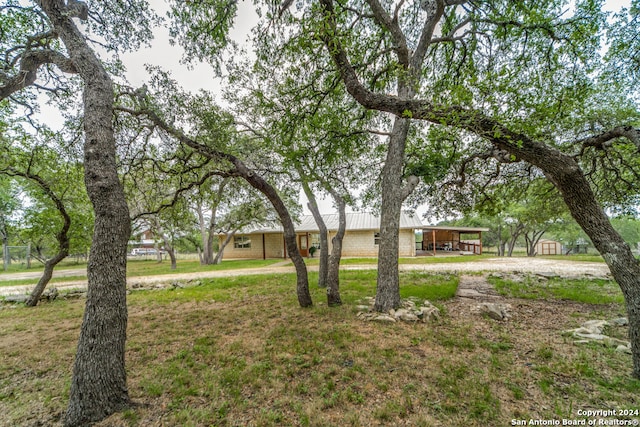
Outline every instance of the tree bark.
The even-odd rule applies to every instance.
[[[56,206],[56,208],[63,219],[63,226],[57,234],[56,238],[58,242],[58,251],[56,255],[45,262],[43,274],[34,288],[26,302],[26,306],[36,306],[40,298],[52,276],[55,266],[69,255],[70,245],[70,239],[68,234],[71,224],[71,220],[61,199],[54,194],[49,185],[39,176],[27,173],[21,175],[36,182],[50,198]]]
[[[536,256],[537,254],[535,247],[538,243],[546,231],[546,229],[538,231],[532,231],[530,236],[528,232],[524,233],[527,250],[527,256],[532,257]]]
[[[399,232],[401,211],[404,198],[402,187],[402,180],[405,152],[406,140],[410,126],[410,119],[395,117],[392,131],[388,144],[386,161],[382,171],[381,184],[382,197],[380,227],[380,240],[378,258],[378,270],[377,285],[374,309],[379,312],[383,312],[399,307],[400,302],[398,262],[399,244]]]
[[[84,81],[84,121],[85,141],[84,150],[85,184],[95,212],[95,222],[93,240],[87,267],[88,288],[86,305],[74,364],[69,403],[63,422],[65,426],[77,426],[91,424],[131,405],[127,389],[125,365],[125,349],[127,318],[126,291],[126,249],[131,230],[128,210],[123,189],[117,174],[115,139],[112,124],[114,95],[112,81],[100,62],[72,21],[64,3],[59,0],[42,0],[40,3],[66,48],[75,68]]]
[[[584,174],[575,160],[567,155],[549,147],[539,147],[538,152],[526,153],[519,152],[523,159],[539,167],[560,192],[573,217],[589,237],[606,262],[614,278],[619,285],[625,298],[629,324],[629,337],[632,349],[633,369],[632,373],[634,377],[640,378],[640,262],[634,257],[630,247],[614,228],[596,198]]]
[[[330,191],[334,199],[338,208],[339,221],[338,230],[332,240],[332,252],[328,262],[327,281],[327,300],[328,306],[338,306],[342,304],[340,295],[339,284],[339,279],[340,265],[342,250],[343,239],[346,231],[346,204],[343,198],[334,191]]]
[[[329,262],[328,231],[325,223],[319,210],[315,196],[311,189],[306,181],[302,180],[302,188],[308,200],[308,207],[312,214],[319,230],[320,240],[319,269],[318,286],[321,288],[326,288],[327,286]],[[298,169],[299,173],[302,175],[301,169]]]
[[[296,234],[292,219],[285,205],[275,189],[259,175],[250,170],[238,159],[233,156],[226,156],[234,164],[237,173],[251,185],[259,191],[263,193],[272,204],[278,215],[283,226],[285,243],[287,250],[296,270],[297,282],[297,293],[298,301],[301,307],[308,307],[312,306],[312,299],[309,290],[307,269],[303,259],[299,252],[296,240]]]
[[[509,226],[510,232],[510,239],[508,243],[507,256],[511,258],[516,244],[517,243],[517,239],[521,234],[524,228],[523,224],[517,223],[519,224]]]
[[[231,240],[235,235],[237,231],[238,230],[234,230],[226,234],[225,240],[223,242],[220,246],[218,252],[215,257],[213,261],[214,266],[215,265],[219,265],[221,262],[223,258],[224,250]]]
[[[220,260],[217,255],[214,259],[213,250],[214,240],[217,224],[217,212],[224,193],[225,188],[229,180],[225,179],[219,185],[211,210],[211,217],[206,232],[206,241],[203,235],[203,246],[204,248],[203,261],[205,265],[210,265],[219,264]],[[220,254],[220,249],[217,253]]]
[[[297,297],[301,307],[312,307],[312,299],[309,291],[307,270],[303,259],[299,252],[296,240],[296,234],[293,222],[287,208],[274,187],[258,174],[251,170],[238,158],[230,154],[216,150],[192,140],[183,133],[167,125],[154,111],[148,110],[141,111],[129,111],[134,114],[144,114],[155,124],[178,139],[181,143],[190,147],[202,155],[209,158],[226,161],[233,165],[233,169],[218,172],[219,176],[228,177],[241,177],[253,187],[262,193],[271,202],[279,217],[284,229],[284,237],[287,250],[296,270],[297,282]]]

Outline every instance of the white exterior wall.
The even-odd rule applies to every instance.
[[[263,252],[263,234],[259,233],[246,235],[251,238],[251,248],[237,249],[231,241],[224,252],[224,259],[262,259],[266,253],[266,258],[283,258],[284,254],[284,239],[282,233],[272,233],[264,234],[264,245],[265,249]],[[343,247],[342,256],[347,257],[378,257],[378,247],[375,243],[374,234],[378,231],[370,230],[358,230],[356,231],[347,231],[343,240]],[[399,257],[411,257],[415,256],[415,237],[414,230],[408,229],[402,229],[399,234]],[[335,236],[335,232],[329,232],[329,252],[332,248],[331,239]],[[224,236],[220,237],[220,243],[222,243]],[[317,252],[314,257],[320,256]]]
[[[379,246],[375,244],[375,240],[374,236],[377,231],[371,230],[363,231],[346,231],[343,241],[343,245],[342,256],[347,257],[377,257]],[[399,257],[411,257],[415,256],[415,235],[413,230],[409,229],[402,229],[399,234]],[[335,232],[329,232],[329,250],[331,250],[331,239],[335,236]]]
[[[283,234],[277,233],[270,233],[265,235],[266,258],[284,258],[285,247],[284,238]]]
[[[401,229],[399,236],[399,257],[416,257],[415,231],[411,229]]]
[[[245,235],[251,239],[251,248],[243,248],[239,249],[234,247],[234,239],[244,235],[236,235],[227,246],[224,251],[223,259],[263,259],[262,234]],[[219,241],[221,245],[224,240],[224,236],[221,236]]]

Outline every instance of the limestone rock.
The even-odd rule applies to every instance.
[[[7,303],[13,303],[17,304],[24,303],[27,301],[28,297],[27,295],[8,295],[4,297],[4,302]]]
[[[486,315],[492,319],[500,321],[505,320],[509,317],[507,305],[503,304],[493,303],[483,303],[477,306],[481,314]]]
[[[628,319],[625,317],[621,317],[619,318],[613,319],[608,323],[610,323],[617,326],[624,326],[628,325]]]
[[[616,351],[625,353],[630,354],[632,353],[631,349],[629,345],[619,345],[616,347]]]

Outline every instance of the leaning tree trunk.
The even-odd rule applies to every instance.
[[[309,289],[307,269],[303,259],[299,251],[296,240],[296,234],[293,222],[286,207],[274,187],[256,173],[250,170],[238,159],[233,156],[227,156],[233,163],[239,175],[244,179],[252,186],[265,195],[272,204],[278,215],[283,226],[285,243],[287,250],[296,270],[297,282],[297,293],[298,301],[301,307],[308,307],[312,306],[312,300]]]
[[[95,212],[95,222],[93,240],[87,267],[88,288],[86,305],[78,344],[71,385],[69,406],[64,416],[64,426],[75,426],[86,425],[104,418],[131,405],[127,389],[125,365],[125,349],[127,318],[126,291],[126,249],[131,230],[128,210],[123,189],[117,173],[115,140],[112,127],[113,107],[113,85],[110,77],[69,16],[63,2],[59,0],[42,0],[40,3],[66,47],[72,61],[84,82],[84,123],[85,139],[84,152],[85,184]]]
[[[328,235],[328,230],[317,205],[317,201],[307,182],[303,180],[302,183],[302,187],[308,200],[308,207],[312,214],[319,230],[320,240],[319,270],[318,285],[321,288],[326,288],[329,264]],[[298,169],[301,176],[302,174],[302,169]]]
[[[56,235],[56,239],[58,242],[58,251],[55,256],[45,262],[44,271],[37,284],[26,301],[26,305],[32,307],[37,305],[40,298],[52,276],[55,266],[69,255],[70,243],[70,239],[68,234],[71,224],[71,219],[62,201],[53,191],[48,183],[40,176],[29,171],[20,171],[12,167],[8,167],[8,174],[14,176],[20,176],[36,183],[40,188],[54,204],[63,221],[63,224],[60,230]],[[27,262],[30,263],[29,258],[31,253],[27,253]]]
[[[224,251],[227,246],[230,242],[233,237],[235,236],[236,230],[226,234],[225,240],[223,242],[220,246],[218,252],[213,260],[213,264],[216,265],[220,265],[223,258]]]
[[[185,134],[170,127],[153,111],[145,109],[144,113],[157,125],[178,138],[180,142],[192,148],[202,155],[209,158],[228,161],[233,165],[234,169],[220,173],[221,176],[241,177],[248,183],[263,194],[272,204],[278,215],[283,226],[286,248],[296,270],[297,282],[297,295],[300,306],[305,307],[312,307],[312,299],[309,291],[307,270],[303,259],[299,252],[296,241],[296,235],[292,220],[284,203],[273,186],[272,186],[258,174],[250,169],[238,158],[232,155],[212,149],[189,138]]]
[[[36,306],[41,296],[52,277],[55,266],[69,255],[70,241],[68,234],[69,229],[71,224],[71,220],[61,200],[54,196],[54,201],[64,221],[63,226],[59,233],[57,235],[59,249],[57,254],[52,258],[46,261],[45,264],[43,273],[34,289],[32,291],[26,302],[26,306]]]
[[[541,155],[535,164],[540,167],[548,178],[559,190],[573,217],[591,239],[595,247],[603,257],[616,281],[619,285],[625,298],[629,322],[629,338],[631,343],[633,363],[633,376],[640,379],[640,262],[634,257],[630,247],[613,227],[597,200],[577,162],[573,158],[558,152],[553,159],[548,156]]]
[[[402,180],[406,141],[410,125],[410,119],[395,117],[387,151],[387,157],[382,172],[381,189],[382,195],[380,229],[380,238],[378,258],[378,270],[377,285],[374,309],[381,313],[400,306],[400,301],[398,264],[399,242],[399,232],[402,204],[404,200]]]
[[[342,250],[342,244],[346,229],[346,212],[344,199],[333,190],[331,193],[338,207],[339,219],[338,231],[332,240],[332,252],[329,260],[327,282],[327,302],[329,306],[337,306],[342,304],[340,296],[339,285],[339,275]]]

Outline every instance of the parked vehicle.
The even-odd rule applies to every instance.
[[[131,253],[130,255],[133,256],[151,255],[155,255],[158,254],[158,250],[154,248],[134,248]],[[160,250],[160,254],[164,251]]]

